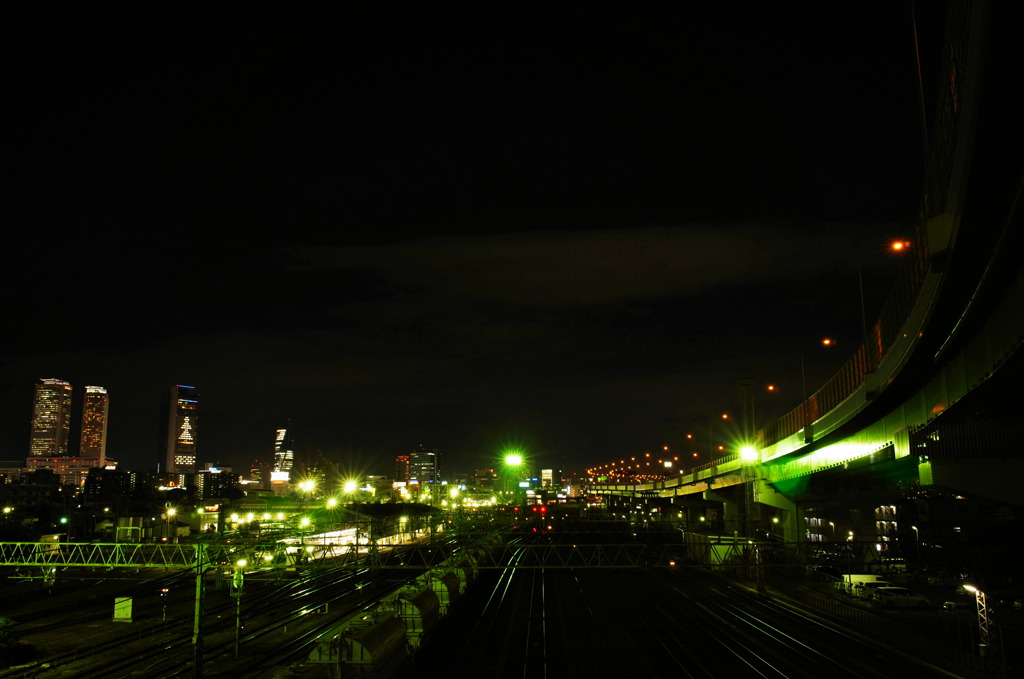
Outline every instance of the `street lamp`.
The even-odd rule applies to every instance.
[[[745,491],[745,506],[746,532],[749,537],[753,537],[759,526],[759,501],[757,485],[758,481],[756,466],[759,461],[760,455],[758,449],[752,445],[747,444],[740,448],[740,458],[744,466],[744,476],[747,487]]]
[[[911,245],[910,241],[902,240],[895,240],[883,245],[872,248],[861,254],[858,260],[858,280],[860,296],[860,304],[862,331],[862,340],[867,340],[865,302],[862,268],[864,258],[869,254],[881,252],[886,252],[899,254],[908,249]]]
[[[716,420],[720,419],[724,421],[728,421],[729,417],[728,413],[723,413],[719,416],[708,416],[708,444],[707,449],[708,453],[707,462],[710,462],[714,458],[715,447],[713,441],[713,425]],[[694,435],[690,434],[687,434],[687,439],[692,439]],[[719,445],[718,450],[722,450],[723,446]],[[698,457],[696,451],[692,456]]]
[[[241,627],[240,620],[240,615],[241,597],[243,592],[244,582],[244,568],[247,564],[247,560],[243,559],[239,559],[236,563],[236,567],[233,574],[231,588],[231,596],[236,597],[236,621],[234,651],[235,659],[239,658],[240,636],[240,631]]]
[[[805,403],[807,399],[807,385],[805,359],[805,351],[802,347],[800,354],[801,380],[802,388],[802,398]],[[834,345],[834,341],[830,338],[826,337],[820,340],[820,345],[826,347],[830,347]]]
[[[176,508],[167,503],[165,506],[166,508],[165,517],[166,517],[164,534],[165,540],[170,537],[172,520],[176,513]]]
[[[506,486],[508,492],[514,501],[517,495],[514,488],[518,483],[508,477],[514,472],[518,472],[523,463],[523,457],[521,452],[513,451],[506,454],[503,460],[505,468]]]
[[[802,425],[805,430],[804,436],[806,442],[810,442],[807,437],[812,435],[810,432],[810,426],[812,423],[812,418],[808,402],[805,353],[805,349],[802,347],[800,353],[801,384],[802,388],[801,397]],[[834,345],[834,341],[828,337],[820,339],[820,346],[826,347],[830,347]]]
[[[304,510],[310,498],[310,496],[315,489],[317,483],[312,479],[307,479],[299,482],[299,487],[303,494],[303,504]]]
[[[761,435],[757,427],[753,380],[746,378],[740,380],[740,386],[742,398],[743,419],[742,426],[742,439],[751,443],[756,443],[760,441]],[[776,385],[768,383],[761,386],[760,390],[766,394],[773,395],[778,391]]]
[[[963,589],[975,594],[976,598],[980,640],[979,641],[979,652],[982,657],[987,657],[988,653],[989,637],[989,622],[985,594],[974,585],[964,584]]]

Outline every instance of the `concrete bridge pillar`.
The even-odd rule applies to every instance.
[[[781,535],[786,542],[804,542],[806,537],[805,515],[797,502],[786,496],[776,488],[762,479],[758,479],[758,498],[762,506],[770,508],[761,512],[765,529],[777,534],[781,531]]]
[[[709,511],[708,504],[701,494],[690,494],[688,495],[679,495],[671,497],[669,505],[665,510],[667,520],[673,521],[678,528],[688,531],[702,531],[707,529],[708,520],[715,520],[719,513],[715,507]]]
[[[744,534],[745,505],[744,485],[737,485],[711,489],[704,492],[704,500],[723,503],[719,516],[719,525],[708,528],[712,530],[717,530],[725,534]]]
[[[722,502],[721,519],[720,525],[708,528],[721,531],[726,534],[735,534],[753,539],[764,539],[768,533],[787,542],[801,542],[806,540],[805,514],[796,502],[762,479],[751,481],[757,484],[756,495],[758,507],[747,516],[747,503],[751,500],[746,496],[751,490],[748,482],[720,488],[710,489],[703,494],[706,501]]]

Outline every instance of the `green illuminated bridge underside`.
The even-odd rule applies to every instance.
[[[886,451],[895,459],[922,455],[921,443],[916,435],[938,416],[990,377],[1009,356],[1020,347],[1024,333],[1024,316],[1018,312],[1024,307],[1024,276],[1023,272],[1005,292],[1002,302],[983,325],[974,340],[932,374],[929,379],[906,399],[857,431],[839,438],[828,436],[862,412],[881,391],[877,376],[871,373],[835,408],[782,440],[760,448],[757,461],[752,463],[735,454],[662,481],[640,484],[606,484],[594,485],[599,492],[667,497],[700,493],[719,487],[736,485],[751,481],[752,475],[765,484],[781,484],[846,465]],[[919,323],[909,320],[906,335],[919,335]],[[902,357],[908,346],[897,352]]]

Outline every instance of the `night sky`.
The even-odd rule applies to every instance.
[[[241,466],[272,451],[274,430],[290,419],[300,456],[321,452],[347,470],[389,474],[393,458],[421,444],[440,450],[448,471],[488,466],[506,444],[520,445],[536,465],[567,469],[684,443],[687,431],[706,436],[708,417],[726,410],[739,416],[739,379],[753,380],[758,421],[783,414],[799,401],[801,350],[813,390],[854,351],[860,332],[857,262],[863,263],[868,315],[878,311],[895,277],[898,263],[867,251],[888,238],[909,235],[922,184],[922,152],[910,2],[851,3],[763,9],[626,7],[600,14],[512,4],[445,10],[433,5],[317,15],[151,13],[22,15],[12,22],[6,84],[11,170],[2,293],[5,329],[0,348],[0,460],[27,455],[33,383],[42,376],[72,381],[78,403],[86,383],[110,389],[109,455],[133,470],[156,468],[161,395],[174,383],[198,386],[201,396],[199,459]],[[928,7],[918,16],[927,101],[936,87],[941,11]],[[826,334],[838,343],[826,352],[815,345]],[[770,382],[780,387],[772,397],[758,388]]]

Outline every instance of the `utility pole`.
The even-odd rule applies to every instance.
[[[240,644],[241,614],[240,612],[241,602],[244,586],[244,568],[247,563],[246,559],[242,559],[237,562],[233,575],[230,595],[236,599],[236,619],[234,649],[234,656],[237,660],[239,656]]]
[[[204,615],[205,597],[205,584],[204,575],[209,563],[206,544],[198,543],[196,547],[196,561],[195,565],[196,577],[195,608],[193,638],[193,679],[202,679],[203,649],[203,632],[202,628]]]

